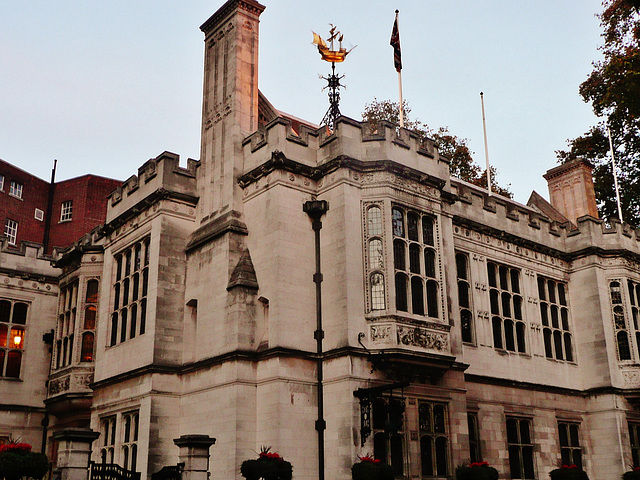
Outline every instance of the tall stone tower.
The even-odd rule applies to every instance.
[[[241,193],[236,181],[242,170],[242,139],[257,129],[258,107],[258,67],[259,17],[265,7],[252,0],[229,0],[200,27],[205,35],[205,53],[200,168],[198,179],[199,200],[198,219],[204,224],[227,213],[241,210]]]

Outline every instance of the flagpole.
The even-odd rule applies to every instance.
[[[395,18],[392,31],[390,43],[394,50],[394,65],[398,74],[399,96],[399,123],[400,129],[404,127],[402,83],[401,71],[402,67],[401,54],[398,18],[399,10],[395,9]]]
[[[400,128],[404,128],[403,109],[403,100],[402,85],[401,68],[396,72],[398,73],[399,95],[399,118]],[[395,11],[396,16],[395,20],[399,33],[399,24],[398,20],[399,10]]]
[[[483,92],[480,92],[482,111],[483,130],[484,136],[484,142],[486,162],[487,187],[490,196],[492,192],[491,184],[490,167],[489,159],[486,126],[485,114],[484,105]]]
[[[620,197],[618,181],[615,161],[614,152],[611,133],[607,123],[607,130],[609,139],[612,167],[616,197],[618,212],[619,219],[622,224],[623,222]]]

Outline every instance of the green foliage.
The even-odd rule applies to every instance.
[[[601,48],[604,56],[603,61],[593,63],[594,69],[587,79],[580,85],[579,92],[585,102],[590,102],[596,116],[606,117],[612,135],[619,180],[623,217],[625,221],[636,226],[640,225],[640,0],[604,0],[604,12],[600,16],[604,42]],[[608,139],[605,122],[602,121],[580,137],[568,140],[568,150],[556,151],[559,161],[563,163],[581,156],[594,164],[594,180],[598,205],[602,217],[606,219],[617,218],[617,210],[612,172],[610,164]]]
[[[361,461],[352,465],[352,480],[394,480],[393,468],[389,465],[381,463],[374,463],[370,461]]]
[[[440,127],[436,132],[418,120],[412,120],[408,117],[411,111],[406,101],[403,101],[403,113],[404,127],[414,132],[422,139],[429,138],[433,140],[440,154],[449,158],[451,175],[476,185],[486,188],[487,184],[486,171],[474,162],[467,139],[458,137],[450,132],[447,127]],[[374,129],[381,120],[390,122],[394,124],[399,124],[399,103],[388,100],[378,101],[375,97],[372,102],[366,105],[362,114],[363,121],[370,123]],[[492,191],[511,199],[512,195],[508,188],[499,186],[495,180],[497,171],[491,166]]]
[[[27,451],[5,451],[0,454],[0,479],[11,480],[19,480],[23,477],[29,477],[35,479],[41,479],[47,473],[49,463],[47,458],[44,454]]]

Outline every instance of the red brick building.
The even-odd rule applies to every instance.
[[[0,160],[0,220],[2,224],[2,233],[7,239],[7,246],[20,249],[23,241],[46,245],[46,253],[51,253],[54,247],[65,247],[106,220],[107,195],[122,183],[117,180],[91,175],[86,175],[59,182],[50,183],[4,161]]]

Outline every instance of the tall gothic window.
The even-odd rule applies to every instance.
[[[448,476],[448,471],[449,442],[448,435],[447,409],[445,404],[426,402],[419,402],[419,412],[420,450],[422,475],[430,477],[435,476]]]
[[[366,257],[369,294],[369,307],[370,311],[386,310],[386,295],[384,265],[384,252],[382,210],[379,205],[373,205],[367,208],[366,213],[365,239],[367,247]]]
[[[79,283],[77,278],[60,288],[58,311],[58,322],[56,332],[55,352],[53,357],[54,361],[54,369],[64,368],[71,364],[73,360],[76,321],[78,313],[78,293]]]
[[[435,237],[436,221],[434,217],[394,205],[392,209],[392,220],[396,305],[397,310],[428,317],[437,318],[439,314],[439,290],[437,256]]]
[[[518,269],[495,263],[487,262],[490,300],[494,346],[495,348],[515,352],[526,353],[525,339],[525,324],[523,318],[523,300],[520,287],[520,273]]]
[[[537,280],[538,284],[538,293],[545,351],[546,357],[559,360],[574,361],[571,330],[570,332],[569,310],[567,302],[567,288],[566,284],[538,276]]]
[[[462,338],[463,342],[474,343],[474,326],[473,317],[471,281],[470,277],[468,257],[467,253],[456,252],[456,265],[457,275],[458,297],[460,312],[460,325]]]
[[[613,281],[609,283],[615,336],[618,354],[618,359],[621,361],[631,360],[632,358],[631,348],[622,297],[622,289],[619,281]]]
[[[149,275],[149,255],[150,241],[147,237],[116,255],[113,290],[113,305],[110,326],[109,346],[113,346],[145,333],[147,299]]]

